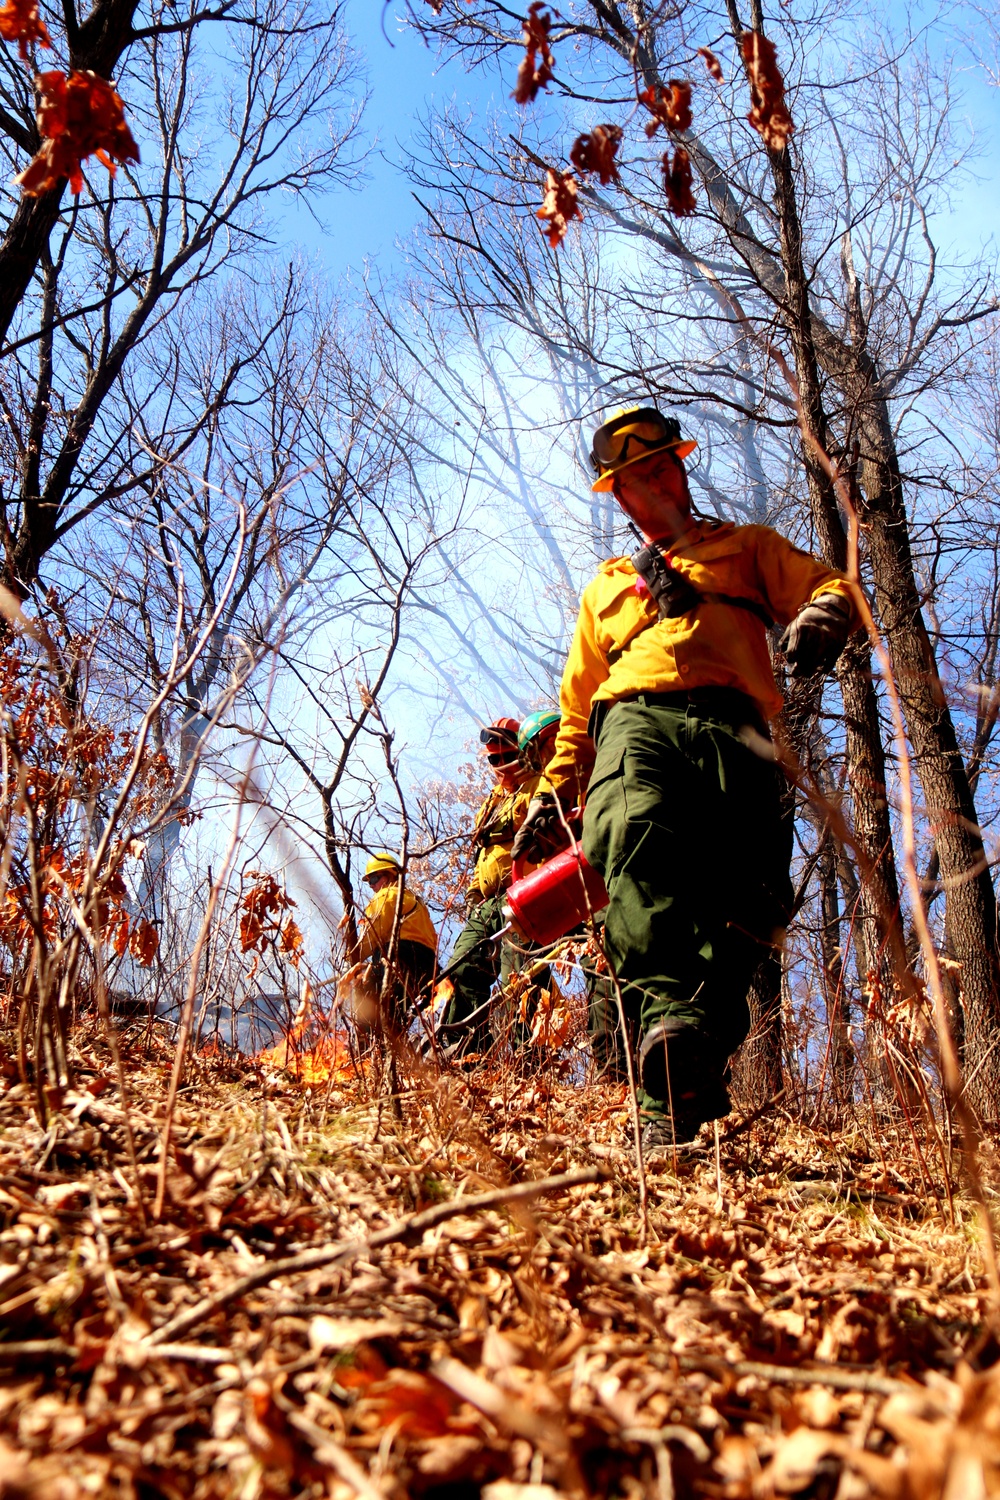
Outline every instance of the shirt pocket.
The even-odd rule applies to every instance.
[[[681,559],[685,572],[695,587],[705,593],[723,594],[760,600],[760,592],[755,582],[752,558],[740,543],[729,540],[720,541],[697,550],[695,555]]]
[[[607,659],[612,664],[633,639],[650,625],[656,623],[658,612],[648,594],[638,595],[632,585],[626,584],[596,613],[599,644]]]

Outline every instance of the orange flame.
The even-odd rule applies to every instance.
[[[454,992],[454,986],[450,978],[443,978],[434,988],[431,1010],[435,1013],[442,1012],[447,1008]]]
[[[265,1068],[282,1070],[291,1073],[301,1085],[307,1086],[328,1082],[332,1077],[347,1080],[354,1077],[354,1069],[346,1039],[343,1035],[335,1033],[319,1038],[312,1047],[302,1051],[296,1044],[299,1039],[294,1036],[295,1027],[284,1040],[258,1054],[256,1061]]]
[[[313,1014],[311,989],[307,983],[303,999],[292,1025],[283,1040],[257,1054],[256,1060],[262,1067],[290,1072],[303,1087],[323,1083],[333,1078],[348,1080],[357,1076],[345,1033],[323,1029],[329,1025],[327,1017]]]

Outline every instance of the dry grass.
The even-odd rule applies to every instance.
[[[399,1119],[346,1081],[326,1095],[217,1060],[203,1060],[180,1098],[163,1223],[145,1221],[130,1176],[121,1105],[99,1042],[84,1046],[84,1080],[43,1133],[19,1084],[0,1100],[0,1308],[5,1345],[0,1345],[0,1493],[49,1500],[85,1496],[432,1496],[442,1500],[553,1500],[553,1496],[802,1496],[920,1500],[1000,1494],[1000,1386],[989,1368],[996,1354],[971,1207],[959,1191],[952,1225],[943,1188],[920,1180],[905,1133],[826,1138],[778,1115],[745,1128],[728,1121],[716,1160],[650,1173],[650,1238],[643,1249],[634,1171],[625,1153],[628,1113],[622,1086],[579,1088],[537,1072],[528,1078],[411,1074]],[[151,1331],[264,1262],[372,1232],[446,1198],[598,1164],[607,1177],[533,1202],[455,1216],[410,1245],[400,1239],[345,1263],[278,1279],[231,1302],[175,1344],[149,1345]],[[128,1046],[132,1114],[148,1214],[171,1051],[158,1041]]]

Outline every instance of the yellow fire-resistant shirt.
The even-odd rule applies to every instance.
[[[396,911],[397,886],[393,885],[384,888],[376,893],[365,909],[359,936],[358,959],[365,959],[377,952],[386,952],[391,941]],[[420,899],[404,889],[403,896],[403,913],[398,936],[400,940],[413,941],[436,951],[437,935],[426,906]]]
[[[542,784],[574,800],[586,786],[595,757],[587,726],[594,701],[615,701],[643,692],[681,692],[708,686],[736,689],[753,698],[765,720],[773,717],[783,705],[771,668],[764,622],[748,609],[709,598],[678,618],[657,619],[657,607],[627,557],[603,562],[595,579],[586,588],[560,688],[561,722],[555,751]],[[852,606],[852,629],[862,624],[854,585],[768,527],[697,522],[675,547],[663,550],[701,593],[740,597],[758,604],[780,625],[788,624],[806,603],[830,592],[846,598]]]
[[[523,820],[529,803],[540,778],[535,774],[510,791],[499,785],[495,786],[477,813],[474,837],[481,845],[477,858],[471,885],[473,891],[478,890],[485,899],[506,888],[511,872],[512,864],[510,851],[515,836]]]

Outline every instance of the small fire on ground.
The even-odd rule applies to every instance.
[[[313,1012],[310,995],[306,995],[291,1028],[282,1040],[257,1054],[255,1060],[262,1068],[286,1071],[304,1086],[326,1083],[332,1079],[348,1080],[356,1077],[357,1061],[352,1059],[347,1037],[343,1031],[329,1030],[329,1019]]]

